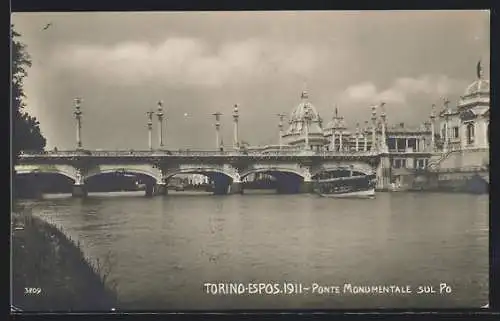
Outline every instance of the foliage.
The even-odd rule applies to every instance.
[[[118,302],[116,283],[110,276],[115,263],[110,252],[105,256],[103,261],[93,261],[85,257],[81,245],[65,235],[61,228],[32,215],[30,208],[19,208],[12,214],[12,296],[13,304],[24,311],[109,311],[113,308],[117,308]],[[25,295],[25,287],[40,288],[42,292],[38,295]]]
[[[24,101],[26,97],[23,87],[23,81],[28,73],[28,68],[31,67],[31,58],[26,49],[25,44],[17,40],[21,35],[14,30],[13,25],[11,25],[11,30],[12,34],[11,41],[12,76],[11,99],[12,133],[12,153],[16,161],[20,152],[30,150],[39,151],[43,150],[46,144],[46,140],[43,136],[40,130],[39,123],[35,117],[29,115],[24,109],[26,105]]]

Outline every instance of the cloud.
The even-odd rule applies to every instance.
[[[466,87],[466,82],[459,80],[453,79],[443,75],[424,75],[417,78],[405,77],[396,79],[389,88],[380,91],[372,82],[365,82],[354,85],[347,88],[342,95],[342,99],[345,101],[375,103],[382,101],[389,103],[406,103],[410,95],[425,95],[442,96],[459,93]]]
[[[59,48],[53,57],[52,62],[53,68],[60,70],[67,70],[93,77],[100,81],[131,85],[141,84],[145,81],[160,81],[169,85],[221,86],[233,83],[241,83],[247,81],[261,81],[280,74],[305,76],[312,72],[326,55],[322,54],[320,50],[304,45],[292,45],[259,39],[250,39],[242,41],[225,43],[216,48],[212,48],[198,38],[170,38],[157,45],[152,45],[148,43],[134,42],[121,43],[114,46],[67,45]]]
[[[348,87],[345,93],[346,93],[347,97],[353,100],[358,101],[365,101],[370,100],[375,96],[377,95],[377,90],[376,86],[372,83],[368,82],[364,82],[357,85]]]

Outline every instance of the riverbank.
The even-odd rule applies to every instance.
[[[12,214],[12,242],[11,246],[12,260],[12,302],[14,306],[25,311],[109,311],[117,306],[116,288],[107,278],[109,274],[109,262],[100,262],[90,263],[85,257],[79,245],[67,237],[55,226],[31,215],[31,211],[27,208],[16,208]]]

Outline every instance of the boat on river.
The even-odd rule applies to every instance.
[[[362,176],[354,176],[320,179],[317,180],[315,188],[316,193],[323,197],[336,198],[366,198],[370,199],[375,197],[375,177],[372,175],[364,175]]]

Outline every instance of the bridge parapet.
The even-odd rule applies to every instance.
[[[171,156],[176,157],[243,157],[247,156],[252,157],[264,157],[273,156],[278,157],[282,156],[303,157],[313,156],[328,157],[347,157],[351,156],[372,157],[380,155],[380,153],[375,151],[361,151],[357,152],[335,151],[319,151],[321,152],[288,150],[278,151],[223,151],[203,150],[187,151],[151,150],[142,151],[138,150],[124,150],[102,151],[89,151],[84,152],[80,151],[50,151],[23,153],[20,156],[21,159],[40,158],[89,157],[167,157]]]

